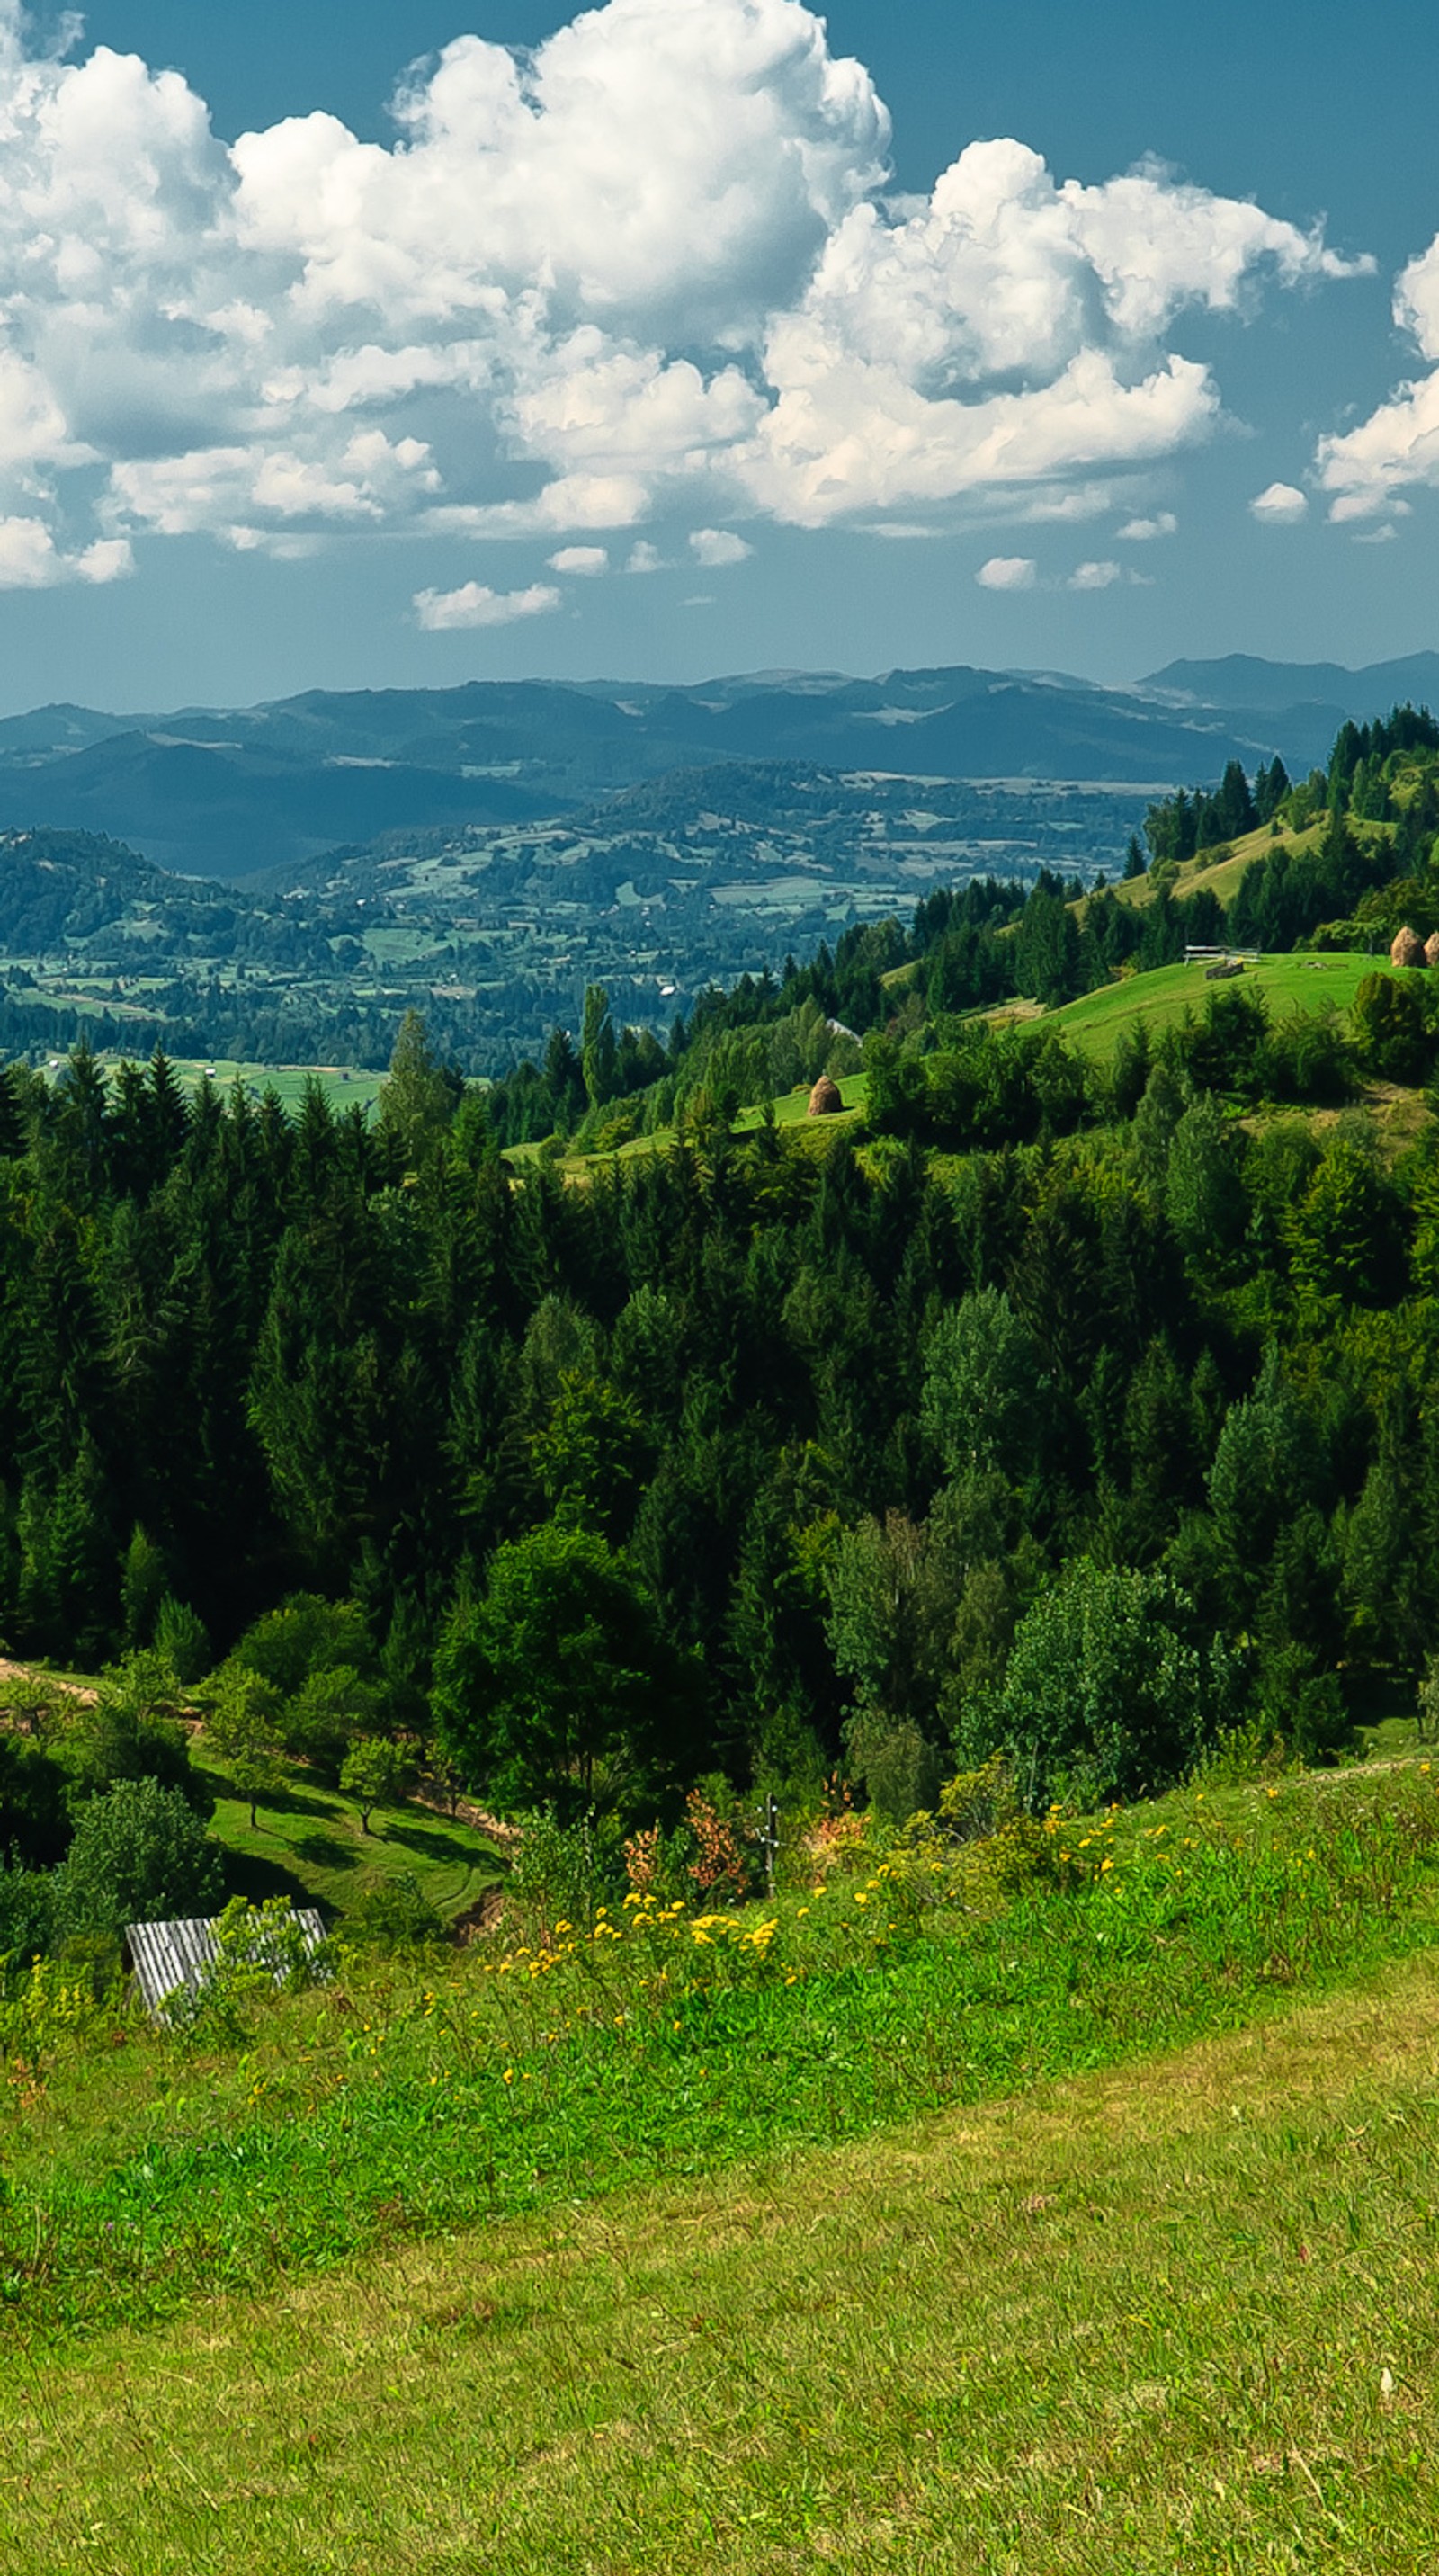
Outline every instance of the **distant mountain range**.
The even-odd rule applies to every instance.
[[[113,834],[178,873],[239,880],[395,832],[517,825],[563,814],[672,771],[732,762],[814,763],[830,770],[951,779],[1045,779],[1155,786],[1215,781],[1231,757],[1251,768],[1278,753],[1299,772],[1324,758],[1340,721],[1379,713],[1403,698],[1439,703],[1439,654],[1422,654],[1352,672],[1332,664],[1275,664],[1245,657],[1173,663],[1127,690],[1105,689],[1064,674],[987,671],[966,666],[895,672],[868,681],[839,674],[761,673],[677,688],[643,683],[476,682],[445,691],[316,692],[253,708],[122,716],[61,704],[0,721],[0,829],[55,828]]]

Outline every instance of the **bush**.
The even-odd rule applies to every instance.
[[[219,1904],[222,1882],[221,1856],[182,1793],[151,1778],[121,1781],[81,1808],[70,1852],[55,1877],[55,1919],[59,1934],[121,1932],[131,1922],[209,1916]]]
[[[592,1817],[575,1824],[561,1823],[551,1811],[536,1811],[523,1818],[510,1878],[510,1893],[519,1907],[549,1925],[561,1920],[589,1925],[598,1903],[613,1903],[624,1895],[626,1884],[623,1834],[614,1817]]]
[[[434,1943],[444,1939],[447,1926],[426,1897],[412,1873],[405,1873],[382,1879],[366,1890],[348,1914],[345,1925],[346,1938],[356,1945],[387,1952]]]
[[[213,1806],[212,1794],[190,1764],[187,1735],[176,1714],[182,1693],[173,1668],[155,1651],[131,1654],[103,1676],[94,1707],[75,1707],[57,1749],[69,1775],[72,1809],[123,1781],[148,1780],[178,1792],[199,1817],[208,1818]]]
[[[27,1963],[44,1954],[50,1948],[54,1923],[54,1879],[52,1873],[7,1867],[0,1859],[0,1961]]]
[[[362,1611],[353,1601],[332,1602],[316,1594],[298,1594],[256,1621],[236,1646],[234,1660],[255,1672],[288,1700],[300,1692],[312,1673],[343,1667],[362,1669],[372,1660],[371,1642]]]
[[[1013,1764],[1026,1803],[1033,1811],[1058,1798],[1078,1807],[1138,1798],[1180,1778],[1231,1712],[1237,1691],[1237,1668],[1217,1634],[1202,1646],[1193,1641],[1194,1606],[1170,1579],[1158,1573],[1106,1568],[1079,1558],[1020,1622],[1004,1684],[971,1714],[980,1751],[1005,1750]]]
[[[215,1926],[215,1954],[195,1985],[182,1985],[165,1999],[164,2017],[169,2027],[186,2040],[242,2045],[254,2037],[248,2009],[279,1991],[297,1992],[321,1982],[332,1972],[328,1946],[313,1947],[306,1930],[284,1898],[270,1899],[255,1907],[239,1896],[228,1903]]]
[[[932,1807],[939,1790],[942,1773],[941,1754],[912,1721],[896,1723],[883,1714],[866,1712],[850,1720],[845,1730],[846,1749],[852,1770],[863,1779],[871,1806],[888,1822],[901,1825],[917,1812]]]

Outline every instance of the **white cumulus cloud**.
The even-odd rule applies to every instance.
[[[548,558],[548,568],[564,575],[579,577],[595,577],[605,574],[609,565],[609,555],[606,547],[593,545],[574,545],[560,548]]]
[[[549,612],[560,605],[561,593],[553,585],[535,584],[505,594],[472,580],[448,593],[429,588],[416,594],[413,603],[418,624],[427,631],[440,631],[499,627]]]
[[[97,578],[138,537],[195,534],[287,554],[395,527],[458,541],[532,540],[562,554],[685,512],[701,565],[740,561],[735,520],[927,526],[945,508],[1090,515],[1116,473],[1169,457],[1213,428],[1222,400],[1212,372],[1173,343],[1183,312],[1248,313],[1265,279],[1285,287],[1354,273],[1318,236],[1148,165],[1093,186],[1061,178],[1015,139],[969,143],[925,198],[889,195],[889,117],[863,64],[832,53],[824,20],[799,0],[606,0],[525,53],[465,34],[402,78],[392,145],[361,140],[323,106],[226,143],[185,78],[108,47],[44,54],[28,43],[20,0],[0,0],[0,517],[48,531],[45,578]],[[1402,281],[1406,322],[1429,355],[1439,348],[1439,285],[1419,261]],[[629,564],[651,567],[636,535]]]
[[[1169,537],[1177,533],[1178,521],[1176,514],[1168,510],[1145,516],[1136,516],[1119,527],[1116,532],[1117,541],[1143,543]]]
[[[1408,381],[1353,430],[1319,440],[1316,456],[1320,486],[1333,496],[1329,517],[1341,523],[1391,509],[1406,487],[1439,487],[1439,238],[1401,272],[1394,287],[1394,320],[1414,341],[1421,357],[1431,363],[1431,373]]]
[[[1124,576],[1121,566],[1112,560],[1091,560],[1080,563],[1069,577],[1066,587],[1081,592],[1105,590],[1122,581]]]
[[[1033,560],[1025,557],[992,557],[980,566],[974,576],[976,582],[984,588],[997,591],[1016,591],[1034,587],[1037,576],[1037,566]]]
[[[1304,519],[1308,510],[1308,498],[1300,488],[1277,480],[1269,485],[1252,499],[1249,505],[1251,515],[1260,522],[1270,524],[1292,524]]]
[[[691,533],[689,540],[690,550],[704,568],[722,568],[735,566],[752,557],[754,549],[746,540],[735,532],[711,528],[703,528]]]

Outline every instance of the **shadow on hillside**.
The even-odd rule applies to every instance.
[[[272,1813],[311,1817],[328,1822],[335,1822],[342,1812],[339,1801],[335,1797],[324,1794],[282,1787],[265,1795],[264,1804]]]
[[[358,1865],[361,1855],[357,1848],[323,1833],[310,1833],[294,1840],[290,1846],[297,1859],[311,1867],[335,1870],[353,1869]]]
[[[319,1901],[298,1877],[278,1863],[256,1854],[228,1849],[224,1849],[224,1893],[227,1900],[238,1897],[256,1905],[273,1898],[282,1898],[299,1907],[308,1907]],[[334,1910],[321,1904],[321,1911],[328,1913]]]
[[[422,1859],[452,1864],[459,1860],[475,1865],[486,1857],[442,1830],[387,1822],[382,1830],[384,1841],[404,1846]]]

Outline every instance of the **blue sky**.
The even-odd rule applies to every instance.
[[[1247,651],[1358,662],[1439,643],[1439,191],[1432,142],[1439,46],[1431,7],[1378,0],[1362,24],[1332,5],[967,6],[846,0],[819,23],[793,0],[615,0],[583,21],[526,0],[295,0],[228,11],[186,0],[98,0],[62,60],[47,42],[63,13],[0,0],[0,81],[9,117],[0,223],[7,323],[0,345],[0,705],[67,697],[125,707],[521,673],[696,678],[708,671],[962,661],[1059,667],[1123,681],[1178,655]],[[401,128],[387,111],[400,76],[422,51]],[[500,46],[536,49],[517,72]]]

